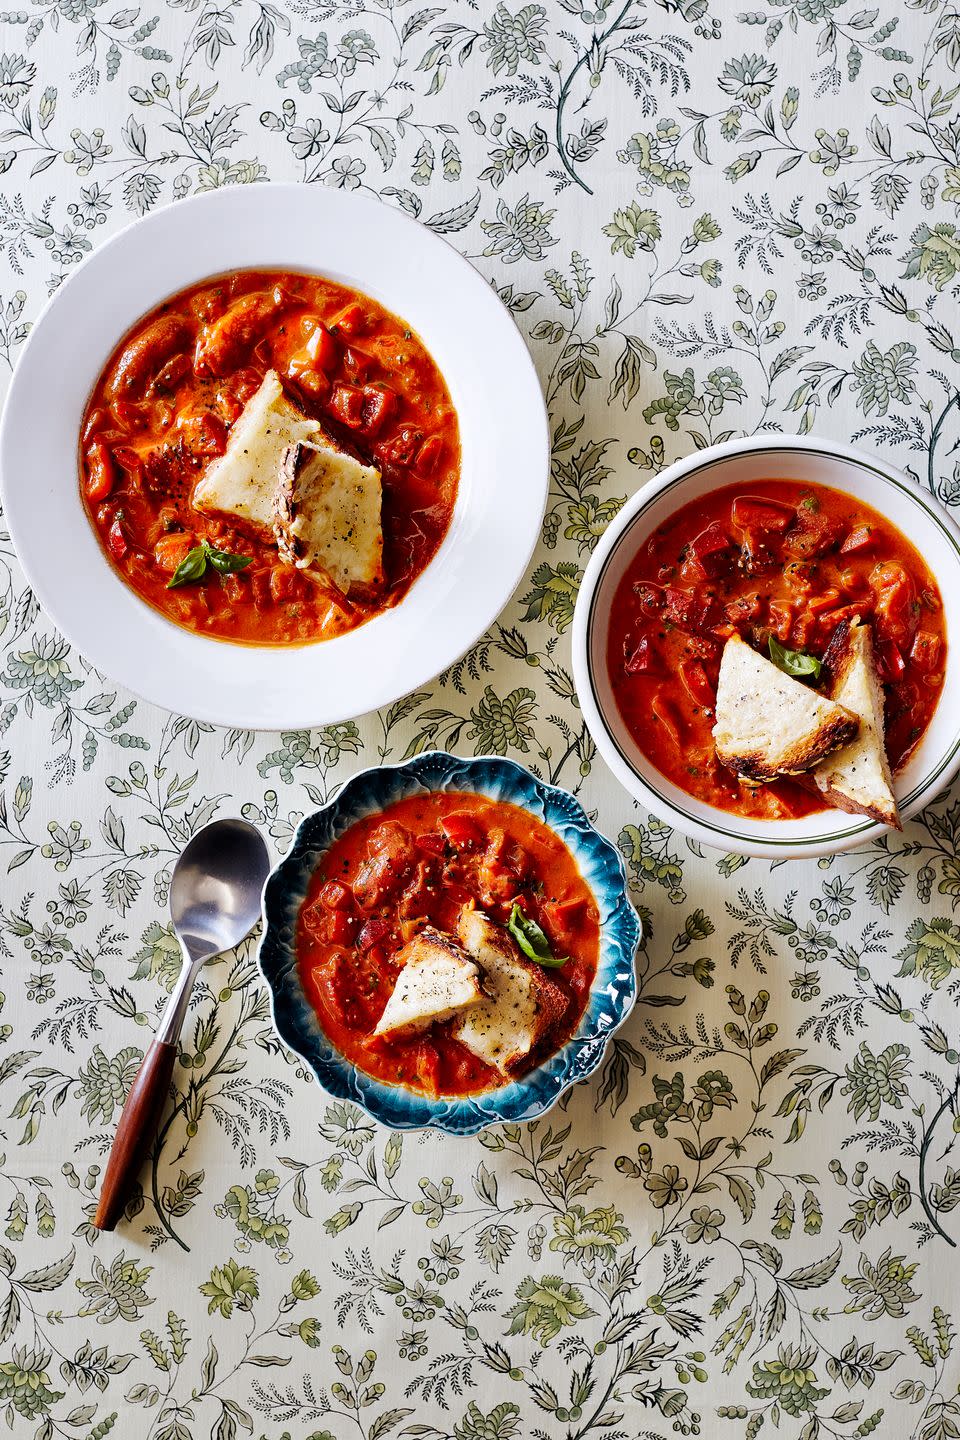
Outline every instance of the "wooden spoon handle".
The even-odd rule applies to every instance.
[[[176,1043],[163,1042],[155,1039],[146,1052],[125,1101],[105,1172],[94,1222],[96,1229],[111,1231],[115,1228],[155,1135],[169,1091],[174,1064],[178,1048]]]

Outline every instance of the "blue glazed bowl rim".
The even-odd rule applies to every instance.
[[[336,1099],[356,1104],[378,1121],[393,1129],[437,1128],[451,1134],[471,1135],[490,1124],[531,1120],[545,1113],[570,1086],[587,1078],[601,1063],[610,1038],[632,1012],[637,988],[634,959],[642,934],[640,919],[630,901],[624,863],[614,844],[597,830],[573,795],[536,777],[518,763],[501,756],[463,758],[433,750],[396,764],[369,768],[349,778],[333,798],[301,821],[289,851],[269,875],[263,890],[264,927],[258,950],[258,965],[269,990],[273,1023],[282,1041],[306,1061],[321,1087]],[[405,796],[440,789],[483,793],[525,808],[553,829],[571,849],[601,912],[601,945],[597,971],[579,1027],[563,1047],[526,1075],[495,1090],[473,1095],[432,1098],[375,1079],[351,1063],[327,1038],[300,982],[295,953],[295,923],[309,879],[329,845],[358,819],[377,812]]]

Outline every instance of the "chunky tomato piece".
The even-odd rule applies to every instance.
[[[913,577],[897,562],[887,562],[876,566],[871,570],[870,581],[875,600],[875,622],[877,636],[882,640],[890,640],[905,652],[909,649],[918,626],[920,609]]]
[[[910,654],[911,661],[924,673],[929,674],[939,669],[942,662],[943,646],[940,636],[925,630],[919,630],[914,639]]]
[[[346,336],[351,336],[361,332],[365,327],[365,314],[364,307],[358,302],[351,302],[337,314],[331,323],[331,328],[339,331]]]
[[[877,528],[869,524],[861,524],[852,529],[840,545],[840,554],[861,554],[874,549],[877,541]]]
[[[795,507],[760,497],[746,495],[736,497],[731,508],[731,518],[734,525],[741,529],[764,534],[783,534],[789,527],[795,518],[797,513]]]
[[[104,441],[98,440],[86,452],[87,476],[85,488],[87,497],[93,504],[99,504],[109,496],[113,488],[116,477],[114,462],[109,449]]]
[[[335,880],[326,882],[321,888],[318,898],[321,904],[331,911],[342,911],[350,909],[353,901],[353,895],[349,887]]]
[[[714,522],[691,540],[687,548],[682,570],[685,579],[701,580],[715,578],[730,568],[735,556],[735,548],[729,537],[719,524]]]
[[[414,463],[423,433],[415,427],[404,426],[392,437],[376,444],[374,452],[382,465],[407,467]]]
[[[762,603],[757,593],[739,596],[725,605],[724,610],[725,617],[735,628],[742,635],[749,625],[759,619],[763,609]]]
[[[891,640],[882,640],[877,647],[877,672],[884,683],[896,683],[902,679],[906,671],[906,665],[903,654],[898,646]]]
[[[372,356],[354,346],[349,346],[343,351],[342,362],[343,368],[352,382],[362,385],[368,378],[374,367],[375,362]]]
[[[363,391],[357,387],[338,383],[333,388],[329,403],[330,411],[339,421],[350,428],[359,429],[363,422],[363,412],[364,400]]]
[[[190,417],[181,422],[180,430],[186,445],[192,453],[205,456],[215,456],[222,455],[226,448],[226,428],[221,418],[213,413],[209,412]]]
[[[649,636],[643,634],[636,643],[628,642],[625,646],[624,670],[627,675],[654,673],[659,669],[656,653]]]
[[[119,513],[114,519],[109,530],[107,540],[108,548],[111,555],[115,560],[120,561],[127,555],[129,545]]]
[[[440,1094],[440,1056],[436,1045],[426,1039],[419,1042],[416,1053],[416,1077],[425,1093],[432,1097]]]
[[[328,373],[337,365],[340,354],[339,348],[329,329],[323,324],[318,322],[314,326],[302,352],[311,369],[322,371]]]
[[[316,402],[324,402],[330,394],[331,388],[330,377],[321,370],[305,369],[298,373],[295,379],[299,389]]]
[[[154,550],[155,563],[163,574],[172,575],[196,544],[196,537],[193,533],[175,532],[163,536],[157,541]]]
[[[378,385],[364,385],[363,392],[361,429],[365,435],[375,436],[382,427],[396,412],[398,400],[395,392]]]
[[[457,848],[469,848],[481,845],[486,839],[483,829],[473,817],[465,813],[455,812],[440,819],[441,827],[448,841]]]
[[[357,936],[357,948],[362,952],[368,951],[381,942],[389,935],[392,927],[389,920],[381,916],[375,916],[364,923]]]
[[[837,548],[840,542],[843,527],[838,520],[809,505],[801,504],[794,522],[783,538],[784,551],[793,558],[808,559],[822,556]]]
[[[694,592],[667,587],[664,592],[665,604],[663,619],[688,633],[702,633],[710,630],[722,620],[722,609],[712,597],[703,597]]]
[[[632,587],[640,613],[651,618],[659,616],[664,607],[665,601],[664,592],[659,586],[645,583],[638,583]]]

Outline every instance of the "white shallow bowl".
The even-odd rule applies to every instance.
[[[573,627],[574,672],[579,699],[589,728],[601,754],[626,789],[649,810],[687,836],[728,852],[781,859],[825,856],[865,844],[887,831],[884,825],[832,809],[797,820],[769,821],[737,816],[696,799],[665,778],[640,751],[626,729],[612,692],[606,662],[610,607],[618,585],[629,564],[652,532],[679,508],[717,488],[775,478],[822,484],[864,501],[889,519],[916,546],[939,584],[945,611],[948,647],[944,690],[929,728],[894,785],[901,814],[907,819],[946,788],[960,769],[960,553],[960,530],[938,501],[903,474],[874,457],[851,447],[814,438],[777,435],[730,442],[701,451],[671,466],[632,497],[598,543],[580,589]]]
[[[11,382],[0,433],[0,473],[4,510],[26,577],[57,628],[98,669],[155,704],[217,724],[266,729],[298,728],[339,721],[380,707],[427,682],[464,652],[491,624],[522,577],[539,532],[548,483],[549,437],[543,396],[530,356],[509,313],[477,271],[442,239],[414,220],[374,199],[320,186],[258,185],[225,189],[177,203],[143,218],[99,247],[52,298],[32,330]],[[89,392],[118,340],[137,319],[172,294],[209,276],[246,268],[316,272],[361,290],[407,321],[420,335],[446,379],[458,414],[462,449],[461,483],[450,529],[435,558],[398,605],[349,634],[316,644],[282,648],[252,647],[196,635],[163,618],[122,581],[105,558],[81,503],[77,467],[78,433]]]

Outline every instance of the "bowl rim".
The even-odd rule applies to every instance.
[[[830,825],[805,837],[775,835],[776,821],[749,821],[752,831],[739,831],[690,811],[668,797],[637,770],[616,737],[598,695],[592,655],[592,639],[601,584],[609,564],[635,524],[665,491],[737,456],[779,451],[816,455],[843,465],[852,465],[899,489],[941,532],[960,562],[960,527],[939,500],[894,466],[852,445],[815,436],[772,434],[726,441],[679,459],[642,487],[630,498],[605,532],[592,555],[577,597],[572,633],[574,678],[585,720],[602,757],[629,794],[685,836],[715,848],[746,856],[781,860],[824,857],[859,847],[890,833],[888,826],[832,809],[823,812]],[[949,786],[960,770],[960,731],[899,805],[902,818],[908,819]],[[727,815],[721,809],[698,802],[716,818]],[[842,491],[843,483],[820,482]],[[762,826],[774,833],[757,833]],[[729,816],[735,822],[745,817]]]
[[[373,711],[428,683],[469,649],[502,611],[524,576],[537,544],[549,487],[549,423],[540,378],[516,318],[478,269],[445,236],[380,198],[319,186],[269,182],[195,194],[137,217],[97,245],[41,307],[16,363],[0,418],[0,498],[22,572],[50,622],[92,666],[149,703],[217,725],[278,731],[341,722]],[[164,298],[214,275],[256,268],[300,270],[343,279],[402,316],[421,294],[424,313],[408,316],[432,353],[450,349],[449,328],[439,337],[437,286],[451,287],[475,328],[479,316],[496,364],[488,365],[489,384],[508,408],[511,452],[519,443],[520,495],[503,458],[506,437],[490,455],[477,452],[480,427],[473,409],[468,425],[477,472],[465,447],[454,517],[437,553],[400,602],[345,635],[302,645],[266,647],[224,641],[182,627],[143,600],[110,566],[80,504],[74,434],[66,457],[65,427],[74,425],[74,385],[65,420],[51,427],[52,468],[29,461],[44,360],[53,341],[52,323],[95,314],[96,297],[112,272],[129,275],[113,304],[109,343],[101,357],[99,332],[79,352],[86,398],[113,343]],[[498,534],[483,493],[496,453],[502,481],[522,504],[484,584],[463,584],[480,537]],[[379,272],[361,256],[351,272],[339,242],[310,239],[335,233],[337,218],[356,235],[376,230],[390,240],[395,257]],[[438,362],[454,395],[464,441],[463,396],[474,389],[465,343],[460,354],[445,353]],[[64,516],[53,529],[79,540],[68,561],[46,559],[50,528],[34,513],[53,497]],[[253,242],[238,238],[251,207],[269,216],[259,224],[256,256],[244,251]],[[137,279],[138,266],[158,246],[169,255],[158,278]],[[289,239],[294,217],[312,216],[310,235]]]
[[[614,843],[593,824],[575,795],[547,782],[506,756],[486,755],[464,758],[442,751],[428,751],[397,764],[369,767],[351,776],[332,799],[301,821],[289,850],[271,871],[263,887],[263,929],[257,949],[257,964],[269,992],[272,1023],[282,1042],[301,1057],[322,1089],[335,1100],[355,1103],[380,1123],[397,1130],[432,1128],[456,1135],[471,1135],[490,1125],[531,1120],[547,1113],[566,1091],[595,1072],[604,1059],[610,1039],[633,1012],[638,990],[635,960],[645,929],[632,901],[623,858]],[[326,1036],[298,978],[294,927],[304,898],[291,898],[290,885],[298,889],[305,864],[311,875],[323,850],[365,814],[376,814],[404,795],[440,789],[488,794],[495,773],[503,799],[533,813],[529,800],[535,796],[542,813],[534,815],[558,834],[556,812],[560,812],[565,828],[578,836],[577,853],[582,845],[604,869],[605,896],[583,875],[601,910],[599,971],[606,977],[602,990],[595,977],[576,1033],[532,1071],[495,1089],[466,1095],[431,1098],[403,1086],[392,1086],[369,1075],[342,1054]],[[293,975],[301,1017],[292,1014],[288,996],[280,995],[285,974]],[[388,792],[367,809],[351,810],[363,789]],[[322,849],[312,839],[321,830],[329,832]],[[313,1034],[303,1034],[304,1014]],[[566,832],[560,838],[571,848]]]

